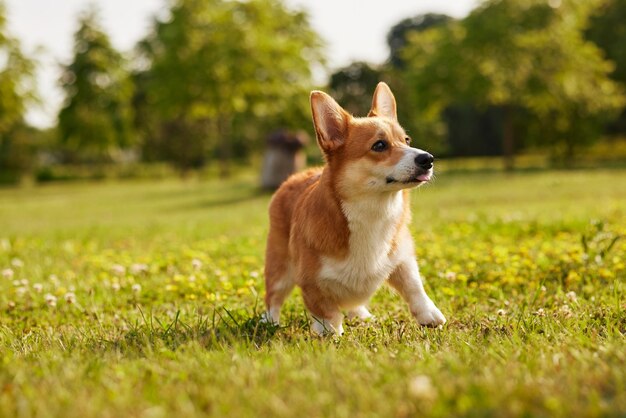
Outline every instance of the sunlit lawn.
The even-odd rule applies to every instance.
[[[270,195],[257,192],[254,177],[244,176],[229,180],[62,184],[0,191],[0,416],[118,417],[247,416],[349,417],[376,416],[624,416],[626,412],[626,304],[625,300],[626,256],[626,236],[626,170],[594,170],[590,171],[543,171],[513,174],[467,172],[441,173],[433,184],[413,192],[413,232],[422,271],[430,294],[450,321],[442,330],[422,329],[413,322],[403,302],[387,288],[381,289],[370,306],[377,319],[367,325],[349,321],[343,338],[312,338],[300,296],[295,292],[286,305],[281,329],[268,328],[257,321],[262,308],[264,239],[267,231],[266,210]]]

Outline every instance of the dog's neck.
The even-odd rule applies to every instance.
[[[334,199],[348,221],[352,224],[356,223],[364,225],[382,222],[389,222],[402,216],[405,196],[402,190],[383,192],[356,193],[352,190],[340,190],[336,181],[333,176],[332,167],[326,166],[322,173],[320,180],[320,185]]]
[[[404,204],[404,198],[401,190],[382,194],[364,194],[341,201],[342,210],[348,221],[349,225],[365,228],[372,227],[377,224],[384,224],[392,222],[402,216]]]

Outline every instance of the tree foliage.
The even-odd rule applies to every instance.
[[[613,70],[610,75],[612,79],[626,87],[626,0],[609,0],[604,2],[594,11],[586,33],[587,38],[596,44],[603,52],[606,58],[612,61],[614,65]],[[626,108],[624,108],[619,118],[611,123],[610,128],[612,132],[619,133],[626,136]]]
[[[354,62],[336,71],[330,76],[329,87],[332,96],[341,104],[344,109],[357,116],[364,116],[369,112],[371,103],[371,97],[376,87],[382,76],[382,72],[377,68],[365,62]]]
[[[18,40],[11,36],[6,29],[6,21],[4,3],[0,0],[0,172],[0,181],[4,178],[13,178],[30,165],[32,153],[30,149],[32,145],[28,135],[22,135],[24,128],[24,116],[28,105],[36,102],[37,98],[34,82],[35,62],[22,53]]]
[[[532,115],[536,143],[550,145],[570,157],[576,146],[597,137],[599,122],[622,105],[624,99],[620,87],[608,77],[612,67],[611,63],[603,59],[598,47],[584,38],[583,31],[597,1],[568,0],[547,2],[536,0],[492,0],[484,3],[463,20],[414,35],[404,52],[412,74],[410,87],[421,94],[421,105],[439,112],[452,102],[457,102],[500,107],[503,112],[503,147],[510,168],[515,147],[514,119],[520,110]]]
[[[131,146],[134,141],[132,126],[132,111],[131,100],[133,89],[124,58],[111,44],[109,38],[99,25],[97,11],[90,9],[80,17],[79,28],[74,36],[74,56],[72,62],[64,67],[60,82],[65,94],[65,102],[59,114],[58,126],[59,140],[72,159],[95,161],[115,159],[117,152]]]
[[[388,61],[391,66],[395,68],[404,68],[405,64],[402,51],[407,44],[411,33],[418,33],[428,29],[444,25],[453,20],[451,17],[443,14],[427,13],[404,19],[392,27],[389,31],[387,37],[387,43],[389,47],[390,53]]]
[[[140,54],[146,69],[136,74],[140,82],[140,95],[136,100],[139,115],[138,122],[144,135],[145,147],[151,149],[152,157],[170,160],[183,170],[204,165],[210,156],[217,155],[222,163],[223,175],[228,171],[227,163],[238,149],[244,154],[248,144],[243,141],[257,141],[263,136],[261,129],[266,129],[269,121],[282,126],[301,125],[308,110],[307,94],[312,84],[311,66],[321,61],[319,38],[309,25],[307,15],[289,10],[278,0],[227,1],[223,0],[174,0],[167,19],[155,21],[151,34],[140,44]]]
[[[414,139],[416,145],[438,155],[448,151],[449,145],[444,136],[444,124],[438,112],[433,112],[425,106],[418,105],[423,101],[422,92],[412,88],[409,81],[413,70],[407,66],[403,51],[413,37],[427,30],[446,25],[455,20],[451,17],[441,14],[428,13],[404,19],[392,27],[387,36],[387,42],[390,53],[384,71],[384,77],[392,88],[398,104],[398,117],[403,126]]]

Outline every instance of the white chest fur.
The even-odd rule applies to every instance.
[[[366,301],[387,277],[391,274],[397,263],[390,255],[392,241],[397,231],[398,222],[403,213],[403,196],[401,192],[395,192],[384,197],[365,198],[343,203],[342,208],[347,219],[350,232],[348,256],[340,260],[330,257],[323,257],[320,273],[321,281],[342,300],[346,308]]]

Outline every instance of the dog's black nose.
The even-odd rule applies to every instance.
[[[434,157],[430,153],[426,152],[418,154],[415,160],[416,165],[424,169],[429,169],[433,167]]]

